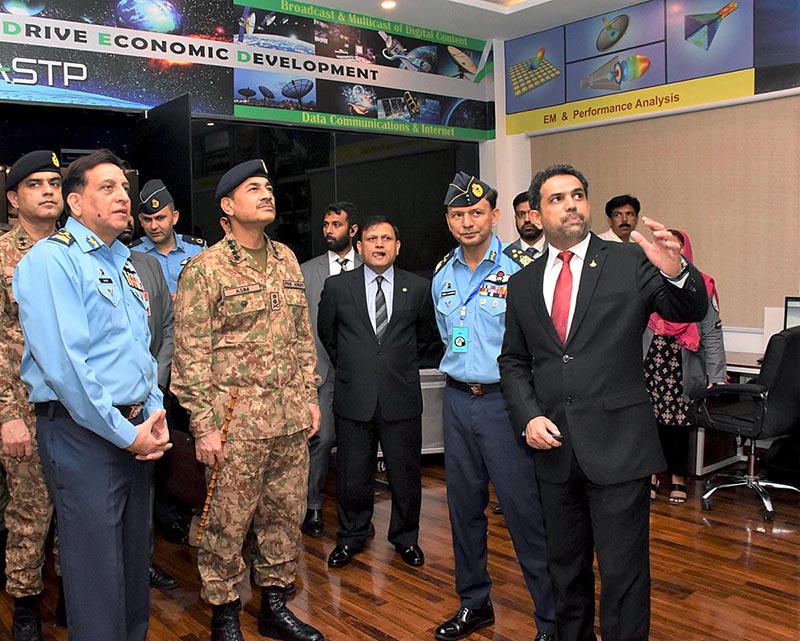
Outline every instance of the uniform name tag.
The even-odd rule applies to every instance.
[[[305,290],[305,286],[303,281],[285,280],[284,279],[283,284],[284,288],[292,289]]]
[[[468,327],[453,327],[453,335],[451,343],[451,348],[454,353],[466,353],[468,350]]]
[[[223,293],[225,297],[230,297],[238,295],[260,291],[262,287],[256,283],[234,287],[224,288]]]

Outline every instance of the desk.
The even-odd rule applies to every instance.
[[[760,370],[760,365],[759,361],[763,356],[763,354],[742,352],[729,352],[726,354],[727,362],[727,370],[729,374],[735,375],[740,379],[745,376],[754,376],[758,374]]]
[[[713,430],[707,431],[703,428],[698,428],[693,449],[694,457],[694,471],[696,475],[701,476],[741,460],[746,460],[740,448],[737,448],[733,435]],[[739,382],[743,379],[749,378],[758,374],[760,370],[759,360],[764,354],[741,352],[726,352],[727,371],[733,382]]]

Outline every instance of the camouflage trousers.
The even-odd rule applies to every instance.
[[[198,552],[198,567],[202,583],[201,598],[212,606],[228,603],[239,598],[235,587],[245,578],[246,565],[242,557],[242,547],[251,522],[256,539],[256,558],[253,565],[256,585],[287,587],[294,580],[302,537],[300,528],[306,509],[308,467],[308,448],[305,430],[291,435],[261,440],[230,440],[226,445],[226,460],[220,467],[204,533]]]
[[[5,517],[5,510],[9,500],[7,482],[5,476],[5,472],[0,465],[0,531],[4,531],[6,528],[4,519]]]
[[[36,438],[33,438],[33,455],[30,461],[26,461],[0,454],[0,460],[6,472],[9,500],[5,512],[5,522],[8,533],[6,552],[7,591],[10,596],[17,598],[39,594],[43,591],[42,569],[45,558],[45,544],[53,512],[53,508],[43,475]]]

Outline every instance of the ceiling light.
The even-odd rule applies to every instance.
[[[397,4],[394,0],[383,0],[381,3],[381,7],[386,10],[390,10],[395,8]]]

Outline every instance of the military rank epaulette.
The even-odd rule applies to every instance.
[[[455,249],[448,252],[439,262],[435,267],[434,274],[438,273],[449,261],[453,257],[455,253]]]
[[[144,239],[140,237],[129,244],[129,249],[132,248],[136,247],[142,244],[143,240]]]
[[[529,265],[534,260],[522,250],[516,246],[508,245],[503,251],[504,254],[512,259],[516,263],[522,267]]]
[[[60,243],[66,246],[69,246],[77,241],[75,239],[72,235],[68,230],[64,229],[60,229],[50,236],[48,238],[49,241],[56,242]]]
[[[272,253],[276,258],[280,257],[279,255],[277,243],[273,241],[270,237],[265,234],[265,241],[269,249],[271,249]]]
[[[235,262],[240,262],[243,258],[238,244],[234,238],[227,238],[225,241],[231,251],[232,257]]]
[[[191,244],[196,244],[201,246],[205,245],[205,241],[203,239],[184,234],[180,237],[183,241]]]

